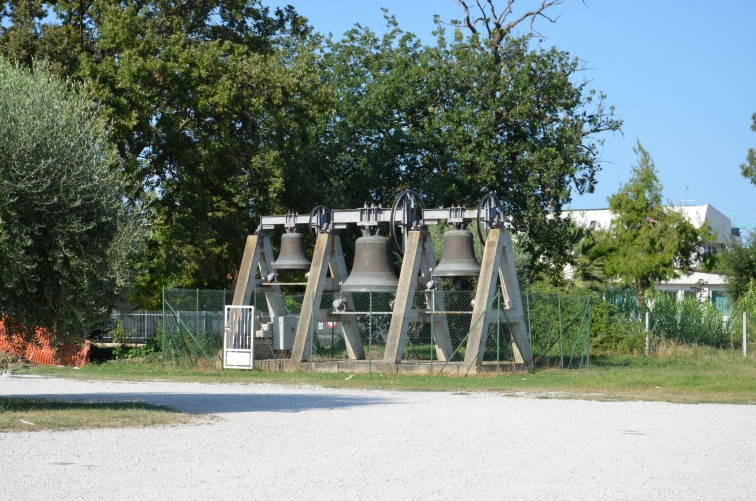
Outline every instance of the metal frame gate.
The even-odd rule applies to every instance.
[[[223,353],[223,368],[252,369],[254,364],[254,306],[226,305],[225,310]]]

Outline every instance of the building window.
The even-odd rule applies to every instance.
[[[721,313],[725,315],[730,315],[730,304],[729,299],[725,293],[721,291],[711,291],[711,299],[712,303],[717,310]]]

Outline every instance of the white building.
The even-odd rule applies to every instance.
[[[724,286],[725,278],[722,274],[702,271],[695,271],[688,275],[682,275],[674,279],[656,284],[656,289],[670,294],[674,294],[681,298],[687,295],[698,295],[699,299],[708,299],[723,313],[729,313],[729,306],[728,299],[724,292]],[[705,252],[715,253],[727,243],[733,240],[740,242],[740,230],[736,227],[732,227],[730,219],[711,205],[707,205],[674,207],[681,212],[686,218],[699,229],[706,221],[715,234],[715,240],[706,245]],[[565,211],[564,216],[569,217],[579,225],[598,230],[610,230],[612,222],[613,215],[609,209],[590,209],[584,210]]]

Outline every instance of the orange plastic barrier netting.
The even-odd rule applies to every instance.
[[[30,342],[26,342],[21,335],[15,334],[8,339],[6,332],[4,320],[0,320],[0,351],[8,352],[37,364],[48,365],[59,365],[80,367],[88,363],[90,356],[90,340],[85,340],[82,346],[72,341],[56,350],[51,345],[51,334],[45,329],[38,328],[35,333],[34,340]]]

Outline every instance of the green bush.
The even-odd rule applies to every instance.
[[[734,348],[742,348],[743,314],[746,313],[746,328],[749,333],[756,331],[756,281],[752,280],[743,294],[733,305],[728,323],[728,327],[730,334],[731,346]],[[753,336],[751,333],[750,342],[753,342]]]
[[[558,340],[560,308],[563,327],[565,344],[569,345],[577,334],[578,324],[582,319],[579,315],[590,297],[590,353],[605,354],[613,353],[622,354],[637,354],[643,352],[645,339],[644,328],[634,295],[622,290],[609,290],[603,294],[581,290],[562,290],[544,283],[534,283],[528,291],[531,332],[552,332],[545,340],[542,336],[533,336],[533,354],[539,354],[553,351],[553,343]]]
[[[687,344],[704,345],[719,348],[728,347],[731,343],[731,339],[727,324],[724,320],[721,313],[710,302],[703,302],[694,297],[687,297],[681,300],[662,293],[649,294],[650,326],[653,337],[657,339],[665,339],[678,344]]]
[[[595,294],[592,298],[591,321],[591,349],[593,353],[602,354],[640,354],[644,351],[645,335],[643,323],[633,318],[620,306],[603,298],[601,294]]]
[[[125,330],[121,321],[119,320],[115,328],[110,332],[110,336],[118,345],[113,350],[113,356],[116,360],[129,359],[146,359],[153,358],[152,355],[161,353],[163,342],[163,334],[162,329],[158,329],[157,334],[151,338],[149,338],[145,344],[136,346],[130,345],[126,342],[130,335]]]
[[[590,309],[592,301],[591,294],[585,291],[569,290],[561,290],[543,282],[534,284],[523,295],[523,304],[534,357],[534,363],[550,365],[554,361],[561,364],[564,359],[581,358],[585,354],[585,342],[589,332]]]

